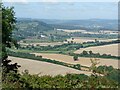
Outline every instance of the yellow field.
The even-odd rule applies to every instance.
[[[103,42],[108,42],[114,40],[118,40],[116,39],[107,39],[97,38],[89,38],[77,37],[72,37],[75,39],[72,40],[72,38],[68,39],[67,40],[67,41],[71,41],[75,42],[76,43],[81,43],[91,41],[95,42],[95,39],[96,39]]]
[[[86,30],[67,30],[63,29],[62,31],[70,33],[79,32],[86,32]]]
[[[101,30],[98,32],[97,30],[96,32],[92,31],[82,30],[74,30],[62,29],[56,29],[62,31],[69,33],[80,32],[84,34],[97,34],[95,35],[100,34],[104,34],[115,35],[116,33],[116,35],[120,32],[116,31],[106,30]]]
[[[110,54],[114,56],[119,56],[118,53],[119,48],[118,50],[118,44],[110,44],[110,45],[96,46],[94,47],[82,48],[74,52],[75,53],[79,54],[83,52],[84,50],[87,51],[92,51],[94,53],[106,54]],[[119,43],[119,45],[120,45],[120,44]]]
[[[9,56],[9,59],[13,61],[10,63],[19,63],[17,64],[22,66],[19,68],[20,73],[24,71],[25,70],[29,70],[29,73],[32,74],[39,74],[39,76],[45,75],[49,75],[53,76],[61,74],[59,75],[66,75],[68,73],[82,74],[91,75],[91,72],[85,71],[81,71],[71,68],[55,64],[45,62],[39,61],[28,59],[21,58],[15,57],[13,57]]]
[[[81,43],[91,41],[95,41],[95,39],[89,38],[74,38],[73,41],[72,38],[66,40],[71,42],[71,41],[75,42],[76,43]]]
[[[55,60],[64,62],[72,64],[80,64],[84,66],[89,66],[87,67],[91,66],[91,63],[90,58],[88,58],[80,57],[78,61],[74,61],[72,56],[58,54],[54,54],[40,53],[34,53],[34,54],[39,56],[43,56],[43,58],[46,58]],[[110,59],[99,59],[100,64],[98,64],[98,66],[101,65],[105,65],[110,66],[110,65],[114,67],[114,68],[118,68],[118,60]]]

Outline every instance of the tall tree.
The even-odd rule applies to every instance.
[[[8,64],[12,61],[10,60],[8,60],[8,56],[6,51],[6,47],[11,48],[11,46],[12,44],[16,46],[17,46],[17,45],[16,41],[12,38],[12,32],[15,28],[16,18],[15,17],[15,13],[13,9],[15,8],[11,7],[4,7],[3,4],[0,4],[0,6],[2,14],[2,19],[1,17],[2,21],[2,46],[1,44],[2,48],[2,58],[1,56],[2,60],[2,64],[3,72],[6,73],[7,73],[11,70],[17,72],[18,65],[16,64],[18,63],[12,64]]]

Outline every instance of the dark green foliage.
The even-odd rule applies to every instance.
[[[68,43],[70,44],[65,44],[52,46],[48,45],[50,46],[38,46],[32,47],[32,45],[30,45],[26,47],[20,47],[18,48],[23,49],[26,50],[24,49],[28,50],[32,50],[30,49],[37,51],[57,51],[64,52],[65,51],[76,50],[80,48],[82,48],[82,44],[72,43]]]
[[[1,44],[2,50],[2,57],[1,61],[2,59],[2,65],[1,63],[2,67],[2,82],[6,82],[6,85],[4,86],[4,84],[2,84],[3,87],[8,87],[11,88],[15,86],[17,87],[15,88],[19,87],[18,82],[17,84],[17,79],[15,79],[19,77],[16,76],[18,71],[18,67],[20,67],[20,66],[16,64],[18,63],[12,64],[10,64],[11,60],[8,59],[8,55],[6,49],[6,47],[11,48],[12,44],[13,45],[17,47],[17,43],[12,37],[12,32],[15,28],[16,19],[15,17],[15,13],[13,9],[15,8],[11,7],[5,7],[1,4],[0,3],[0,7],[2,10],[2,46]],[[13,83],[10,83],[11,82]]]
[[[12,30],[16,29],[15,28],[16,18],[14,17],[15,13],[13,10],[13,7],[9,8],[7,6],[7,8],[3,6],[2,7],[2,44],[3,44],[8,47],[11,47],[11,42],[13,41],[12,36]]]
[[[78,60],[78,56],[76,55],[74,56],[73,57],[74,61],[77,61]]]
[[[89,51],[89,54],[92,55],[94,53],[91,51]]]
[[[95,90],[93,89],[109,88],[118,88],[118,86],[117,82],[107,79],[109,78],[98,76],[98,77],[83,75],[85,74],[68,74],[64,76],[60,75],[54,76],[55,77],[49,76],[45,76],[31,75],[28,73],[24,72],[23,75],[21,75],[14,73],[8,73],[7,76],[8,77],[6,81],[3,82],[3,86],[4,86],[3,88],[7,90],[10,88],[14,89],[15,88],[22,89],[26,89],[30,90],[43,88],[47,89],[60,88],[68,89],[69,88],[71,90],[74,88],[78,88],[78,90],[81,89],[88,89],[92,90],[91,89]]]
[[[105,75],[106,78],[116,81],[120,83],[120,69],[115,69],[111,66],[101,66],[97,67],[97,72]]]
[[[83,55],[88,55],[88,52],[87,51],[83,51],[82,54]]]
[[[120,57],[118,56],[113,56],[110,54],[106,55],[108,54],[104,54],[100,55],[99,53],[94,53],[91,51],[87,52],[89,51],[84,51],[80,54],[77,54],[78,56],[83,57],[88,57],[101,58],[107,58],[120,59]]]
[[[13,45],[15,45],[17,48],[17,43],[12,37],[12,32],[15,28],[16,18],[15,17],[15,13],[13,9],[15,8],[11,7],[4,7],[1,3],[0,7],[2,8],[2,61],[3,73],[3,77],[6,73],[10,73],[8,72],[12,70],[15,72],[17,72],[16,68],[17,69],[18,68],[17,63],[13,64],[8,64],[12,61],[10,60],[6,59],[8,58],[6,50],[6,47],[10,47],[9,48]]]

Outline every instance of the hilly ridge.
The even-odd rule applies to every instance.
[[[51,31],[49,30],[53,30],[55,29],[51,26],[41,21],[28,19],[22,20],[24,19],[19,19],[17,22],[16,26],[17,28],[18,29],[14,30],[13,35],[13,37],[17,38],[17,40],[23,39],[36,36],[36,35],[39,36],[44,32]]]

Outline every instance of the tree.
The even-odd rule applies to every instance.
[[[16,22],[15,13],[13,9],[15,8],[11,7],[4,7],[2,3],[0,6],[1,10],[2,9],[1,13],[2,11],[2,64],[3,72],[5,73],[9,73],[10,70],[11,72],[11,70],[16,72],[16,71],[19,66],[18,67],[17,63],[13,64],[8,64],[12,61],[10,60],[8,60],[8,56],[6,51],[6,47],[11,48],[11,46],[12,44],[16,46],[17,48],[18,46],[16,40],[15,41],[12,37],[12,31],[16,28],[15,25]]]
[[[92,51],[89,51],[89,54],[92,55],[93,54]]]
[[[99,42],[96,38],[95,41],[96,43]]]
[[[64,41],[67,42],[67,39]]]
[[[50,35],[51,41],[53,42],[54,41],[54,37],[51,33]]]
[[[84,55],[88,55],[87,51],[83,51],[82,54]]]
[[[74,40],[74,38],[71,39]]]
[[[71,41],[72,44],[75,42]]]
[[[74,61],[77,61],[78,60],[78,56],[76,55],[73,57]]]

